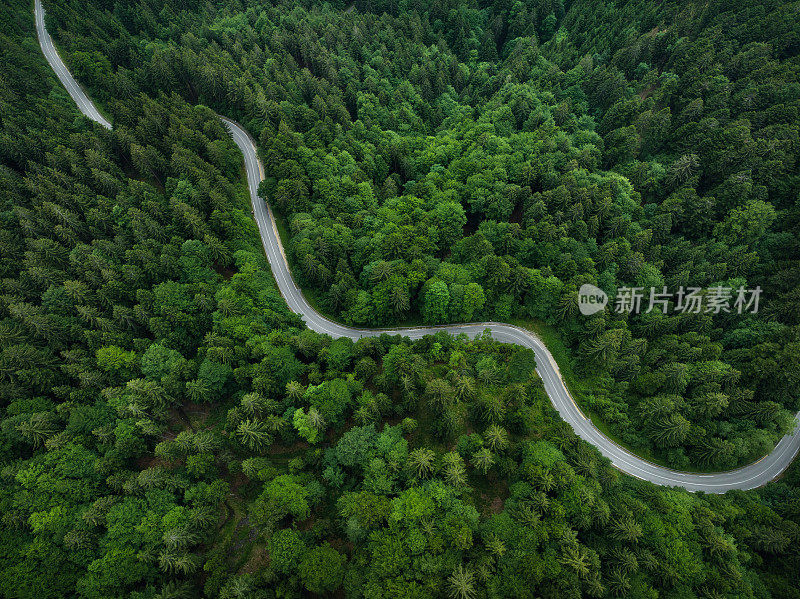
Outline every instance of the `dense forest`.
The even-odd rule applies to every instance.
[[[355,326],[381,326],[393,323],[533,320],[555,326],[570,349],[577,373],[593,382],[581,403],[624,442],[677,468],[728,469],[760,458],[789,429],[798,406],[798,195],[799,28],[796,3],[713,4],[628,2],[619,6],[544,1],[484,6],[462,3],[356,4],[351,13],[325,5],[221,3],[214,5],[57,2],[49,10],[73,71],[113,115],[124,109],[116,105],[140,92],[178,94],[188,102],[209,105],[242,121],[256,137],[268,175],[261,191],[283,217],[287,248],[299,284],[331,315]],[[758,314],[655,309],[642,315],[607,311],[588,318],[577,312],[576,290],[588,282],[613,295],[616,288],[763,288],[764,297]]]
[[[628,445],[653,452],[673,467],[723,469],[760,458],[789,427],[798,406],[798,272],[800,49],[799,3],[647,2],[389,2],[323,3],[47,1],[47,22],[67,64],[115,124],[110,132],[82,118],[38,51],[30,2],[0,0],[0,513],[0,596],[49,598],[497,597],[800,598],[800,466],[761,490],[708,496],[659,487],[622,475],[560,420],[542,389],[531,351],[478,337],[332,339],[309,330],[287,308],[274,284],[251,215],[240,155],[212,108],[238,119],[255,135],[269,176],[260,191],[281,214],[294,274],[324,310],[347,323],[372,326],[399,322],[534,321],[554,326],[569,347],[573,366],[592,391],[581,399]],[[585,282],[602,287],[761,286],[765,293],[760,313],[577,313],[576,290]]]

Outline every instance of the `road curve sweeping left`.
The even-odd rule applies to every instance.
[[[594,446],[622,472],[658,485],[682,487],[693,492],[723,493],[732,489],[745,490],[757,488],[775,479],[788,467],[800,449],[800,432],[797,427],[800,413],[796,415],[794,432],[785,436],[768,455],[754,463],[731,471],[709,474],[697,474],[677,471],[656,465],[635,455],[607,437],[582,413],[566,387],[553,357],[539,338],[525,329],[502,323],[486,322],[447,326],[385,329],[363,329],[344,326],[321,315],[310,305],[293,279],[270,206],[258,196],[257,189],[265,175],[253,139],[237,122],[220,116],[243,155],[252,207],[264,249],[280,291],[292,311],[300,315],[311,330],[337,337],[356,339],[384,334],[398,334],[414,339],[442,331],[456,335],[463,333],[472,338],[488,330],[495,340],[505,343],[513,343],[533,350],[536,356],[537,370],[552,404],[564,421],[571,425],[577,435]],[[108,129],[112,127],[72,76],[59,56],[45,26],[42,0],[35,0],[36,30],[43,53],[59,79],[84,115]]]

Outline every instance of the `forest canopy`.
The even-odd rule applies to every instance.
[[[797,214],[798,180],[798,36],[793,2],[750,5],[629,2],[614,4],[543,2],[522,3],[356,3],[350,11],[328,4],[273,5],[226,3],[199,8],[180,5],[54,5],[50,11],[75,73],[115,115],[121,100],[139,92],[175,93],[240,119],[256,137],[267,175],[260,192],[278,212],[297,283],[330,315],[354,326],[508,320],[543,322],[555,328],[569,348],[575,371],[594,382],[581,403],[626,444],[676,468],[727,469],[758,459],[791,427],[798,408]],[[640,314],[607,310],[588,318],[578,312],[575,293],[588,282],[612,296],[621,288],[663,289],[763,289],[759,312],[681,312],[664,308]]]
[[[303,597],[800,597],[800,473],[796,466],[764,489],[710,496],[654,486],[621,474],[559,419],[545,394],[531,351],[480,337],[332,339],[309,330],[281,299],[260,246],[238,151],[214,111],[236,118],[253,134],[268,175],[259,192],[276,209],[296,280],[325,313],[357,326],[497,320],[548,327],[563,341],[569,366],[583,383],[579,399],[620,441],[677,469],[727,470],[762,457],[789,428],[798,409],[800,138],[800,23],[797,2],[609,2],[530,0],[511,2],[126,2],[46,1],[48,27],[70,69],[115,126],[110,132],[81,117],[38,50],[29,2],[0,0],[0,532],[0,595],[24,598]],[[578,313],[577,290],[588,282],[610,294],[620,287],[759,287],[765,291],[759,313]]]

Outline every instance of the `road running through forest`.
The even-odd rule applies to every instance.
[[[473,338],[487,329],[495,340],[527,347],[535,353],[538,373],[553,406],[580,438],[593,445],[622,472],[658,485],[682,487],[693,492],[723,493],[733,489],[746,490],[760,487],[779,476],[790,464],[800,448],[800,433],[797,428],[778,443],[773,451],[758,461],[741,468],[721,473],[701,474],[675,471],[652,463],[635,455],[604,435],[581,411],[567,389],[554,359],[541,340],[530,331],[504,323],[486,322],[436,327],[421,327],[386,329],[363,329],[344,326],[321,315],[310,305],[293,279],[270,206],[257,195],[258,186],[265,176],[252,137],[236,121],[220,116],[243,155],[252,207],[264,249],[279,289],[291,310],[300,315],[310,329],[336,338],[346,337],[354,340],[384,334],[398,334],[414,339],[442,331],[455,335],[463,333]],[[71,74],[60,57],[45,27],[42,0],[35,0],[35,15],[37,35],[45,57],[61,82],[84,115],[108,129],[112,128]],[[795,421],[796,426],[800,416],[798,412]]]

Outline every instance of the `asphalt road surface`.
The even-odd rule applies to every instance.
[[[45,27],[44,18],[44,11],[41,0],[35,0],[35,15],[37,36],[42,50],[48,62],[62,84],[76,103],[80,111],[88,118],[98,123],[110,130],[113,126],[103,117],[71,74],[57,52],[50,36]]]
[[[681,487],[694,492],[722,493],[734,489],[746,490],[759,487],[774,479],[786,469],[800,449],[800,434],[798,430],[782,439],[771,453],[755,463],[732,471],[710,474],[697,474],[674,471],[643,460],[615,443],[599,431],[578,407],[564,384],[555,361],[540,339],[530,332],[507,324],[488,322],[449,326],[389,329],[361,329],[344,326],[322,316],[311,307],[293,280],[269,205],[257,196],[258,185],[264,177],[263,167],[258,159],[254,141],[240,125],[224,117],[220,117],[231,132],[234,141],[243,154],[254,217],[257,223],[264,248],[279,288],[290,309],[301,316],[310,329],[335,337],[347,337],[355,340],[362,337],[377,336],[383,333],[401,334],[414,340],[443,330],[454,335],[464,333],[472,338],[488,329],[496,341],[516,344],[532,349],[536,355],[537,369],[552,404],[562,417],[582,439],[593,445],[622,472],[660,485]],[[83,114],[107,128],[111,127],[69,72],[60,58],[44,25],[44,12],[40,0],[35,0],[36,27],[41,47],[47,60]],[[795,419],[800,420],[800,412]]]

